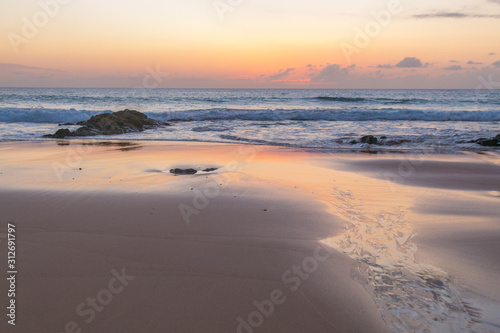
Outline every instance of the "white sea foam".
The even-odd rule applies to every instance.
[[[379,121],[462,121],[472,122],[500,121],[500,110],[478,111],[447,111],[431,110],[397,109],[390,108],[378,109],[268,109],[264,110],[258,109],[233,109],[207,109],[161,112],[145,112],[150,118],[166,121],[210,121],[233,120],[262,121]],[[50,123],[63,123],[76,122],[88,119],[89,117],[104,112],[98,111],[67,109],[23,108],[0,108],[0,122],[14,123],[19,122]]]
[[[414,258],[417,248],[412,240],[415,235],[411,225],[406,219],[404,211],[397,207],[394,211],[381,211],[376,213],[366,210],[363,203],[352,194],[337,187],[333,187],[328,204],[332,212],[345,218],[346,228],[342,234],[323,242],[346,254],[357,262],[353,269],[353,275],[371,295],[379,308],[383,318],[391,330],[398,333],[415,332],[489,332],[488,328],[478,325],[476,310],[462,300],[450,276],[439,268],[419,262]]]

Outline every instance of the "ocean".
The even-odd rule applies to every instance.
[[[44,134],[55,133],[61,123],[76,123],[98,113],[134,109],[145,113],[152,118],[168,122],[173,126],[122,135],[101,137],[96,139],[189,141],[243,143],[349,151],[377,150],[381,151],[426,152],[440,152],[493,150],[499,148],[489,148],[466,142],[483,137],[489,138],[500,134],[500,90],[342,90],[218,89],[76,89],[42,88],[0,88],[0,141],[51,140],[42,138]],[[350,143],[365,135],[373,135],[379,138],[380,144],[369,147],[361,143]],[[79,126],[65,126],[75,130]]]

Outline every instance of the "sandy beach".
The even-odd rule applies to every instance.
[[[100,1],[36,0],[32,1],[0,1],[0,143],[0,319],[1,333],[500,333],[500,40],[498,36],[500,0],[458,1],[288,1],[211,0],[207,1]]]
[[[0,260],[7,261],[8,224],[15,226],[16,268],[15,326],[9,325],[7,315],[0,324],[0,332],[300,332],[458,332],[500,332],[500,259],[500,156],[496,153],[443,155],[351,154],[279,147],[205,143],[76,140],[62,141],[0,143]],[[10,282],[4,278],[0,283],[2,304],[7,308]],[[199,171],[193,175],[174,175],[169,170],[193,168]]]

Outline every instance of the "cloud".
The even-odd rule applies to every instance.
[[[500,4],[500,0],[489,0],[487,1],[495,3]]]
[[[472,61],[468,61],[467,64],[470,65],[480,65],[484,63],[480,62],[475,62],[471,60]]]
[[[445,70],[452,70],[454,71],[459,70],[463,70],[462,66],[458,65],[455,65],[451,66],[442,68]]]
[[[451,63],[459,63],[459,61],[453,60],[448,61]]]
[[[496,67],[500,68],[500,61],[497,61],[492,64],[492,65]]]
[[[435,13],[431,13],[419,14],[413,15],[414,18],[421,19],[444,18],[453,18],[457,19],[474,18],[494,18],[499,19],[500,15],[480,14],[470,14],[455,12],[433,12]]]
[[[316,66],[311,64],[309,64],[305,67],[310,71],[314,71],[316,68]]]
[[[52,73],[63,73],[63,71],[53,69],[28,66],[18,64],[6,63],[0,63],[0,72],[7,72],[17,74],[39,73],[37,74],[46,73],[44,74]]]
[[[352,66],[342,68],[342,67],[336,64],[331,64],[322,69],[317,75],[312,76],[311,82],[337,82],[346,78],[352,70],[355,70],[355,65],[350,65]]]
[[[487,55],[492,56],[496,55],[496,53],[492,52]]]
[[[378,68],[385,69],[389,69],[394,68],[394,66],[390,64],[381,64],[376,67]]]
[[[401,61],[397,64],[396,63],[396,67],[401,68],[419,68],[424,67],[424,66],[420,59],[418,59],[414,57],[407,57]]]
[[[36,67],[10,63],[0,63],[0,86],[23,86],[27,81],[31,85],[36,86],[52,80],[58,80],[69,77],[69,73],[63,71],[47,68]]]
[[[272,81],[275,81],[280,80],[284,78],[290,74],[291,72],[295,71],[295,68],[288,68],[285,70],[281,70],[277,73],[269,76],[268,78]]]

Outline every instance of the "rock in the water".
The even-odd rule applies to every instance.
[[[372,144],[377,144],[378,140],[377,138],[371,135],[369,135],[361,138],[361,142],[363,143]]]
[[[356,140],[353,140],[349,142],[351,145],[354,145],[358,143]]]
[[[212,172],[218,170],[218,168],[208,168],[201,171],[208,172]]]
[[[175,169],[171,169],[170,172],[171,173],[178,175],[192,175],[197,173],[197,170],[191,168],[189,169],[183,169],[177,168]]]
[[[98,130],[94,129],[94,130],[86,126],[82,126],[73,132],[73,135],[76,136],[90,136],[99,135],[100,133]]]
[[[46,135],[43,137],[51,138],[62,139],[66,137],[69,137],[74,136],[72,132],[68,129],[60,129],[53,134],[54,135],[48,134],[50,135]]]
[[[169,124],[149,118],[143,113],[133,110],[126,110],[112,113],[108,113],[92,116],[88,121],[78,122],[77,124],[83,126],[70,134],[73,136],[83,136],[106,135],[113,135],[126,133],[143,131],[146,129],[162,126],[170,126]]]
[[[500,134],[495,137],[490,139],[486,138],[480,138],[476,140],[470,141],[467,143],[475,143],[479,144],[483,146],[489,147],[493,147],[500,146]]]
[[[485,140],[478,140],[478,142],[477,143],[483,146],[493,147],[494,146],[500,146],[499,141],[498,139],[494,138],[493,139]]]
[[[398,141],[394,140],[389,140],[385,142],[385,145],[388,146],[393,146],[401,144]]]
[[[387,146],[391,146],[400,145],[406,143],[410,143],[411,141],[406,139],[403,139],[399,140],[389,140],[384,142],[383,144],[385,144]]]
[[[480,138],[475,140],[469,141],[466,142],[468,143],[479,143],[479,141],[488,140],[487,138]]]
[[[165,125],[165,124],[159,121],[148,118],[146,115],[140,112],[132,110],[125,110],[123,111],[116,112],[109,114],[100,114],[92,117],[82,125],[86,126],[91,130],[96,130],[105,135],[121,134],[123,133],[143,131],[146,128],[151,128],[156,126]]]

